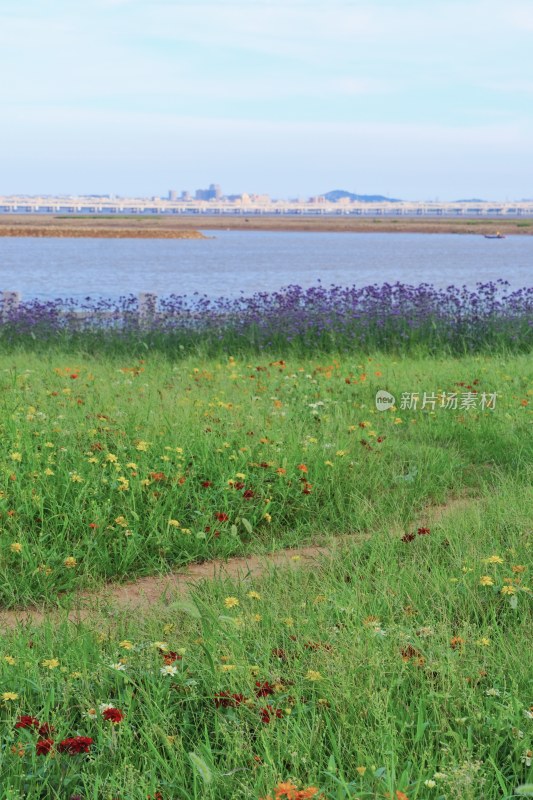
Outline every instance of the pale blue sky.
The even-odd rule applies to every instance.
[[[192,0],[0,0],[0,144],[2,155],[0,193],[114,193],[126,195],[165,195],[169,188],[194,190],[216,181],[226,193],[266,192],[275,197],[302,197],[338,188],[410,199],[509,198],[533,197],[533,0]]]

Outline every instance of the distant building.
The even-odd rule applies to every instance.
[[[210,200],[214,199],[218,200],[222,197],[222,193],[220,185],[216,184],[211,184],[208,189],[197,189],[195,193],[195,200]]]
[[[172,202],[175,202],[177,199],[177,194],[176,190],[169,190],[168,195],[168,200]]]

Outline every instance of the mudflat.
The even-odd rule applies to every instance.
[[[407,217],[403,218],[334,216],[320,217],[298,215],[292,216],[258,215],[243,216],[196,215],[164,216],[29,215],[0,214],[0,236],[71,237],[106,238],[205,238],[201,231],[232,230],[371,233],[428,233],[476,235],[493,234],[498,231],[504,235],[533,235],[533,218],[493,219],[465,219]]]

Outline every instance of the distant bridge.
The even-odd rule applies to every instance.
[[[496,203],[492,202],[470,202],[450,203],[428,202],[353,202],[324,203],[276,201],[267,202],[239,201],[180,201],[135,199],[95,199],[84,197],[58,198],[0,197],[0,214],[14,214],[119,215],[166,215],[281,216],[301,215],[306,216],[333,216],[438,217],[533,217],[533,201]]]

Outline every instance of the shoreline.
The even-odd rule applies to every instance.
[[[495,219],[402,218],[316,217],[297,216],[293,217],[253,216],[223,217],[216,215],[193,215],[149,217],[145,216],[106,218],[96,216],[26,215],[0,214],[0,237],[112,238],[130,238],[203,239],[208,238],[200,231],[235,231],[357,233],[412,233],[478,235],[493,234],[498,231],[505,235],[533,235],[533,218]]]

